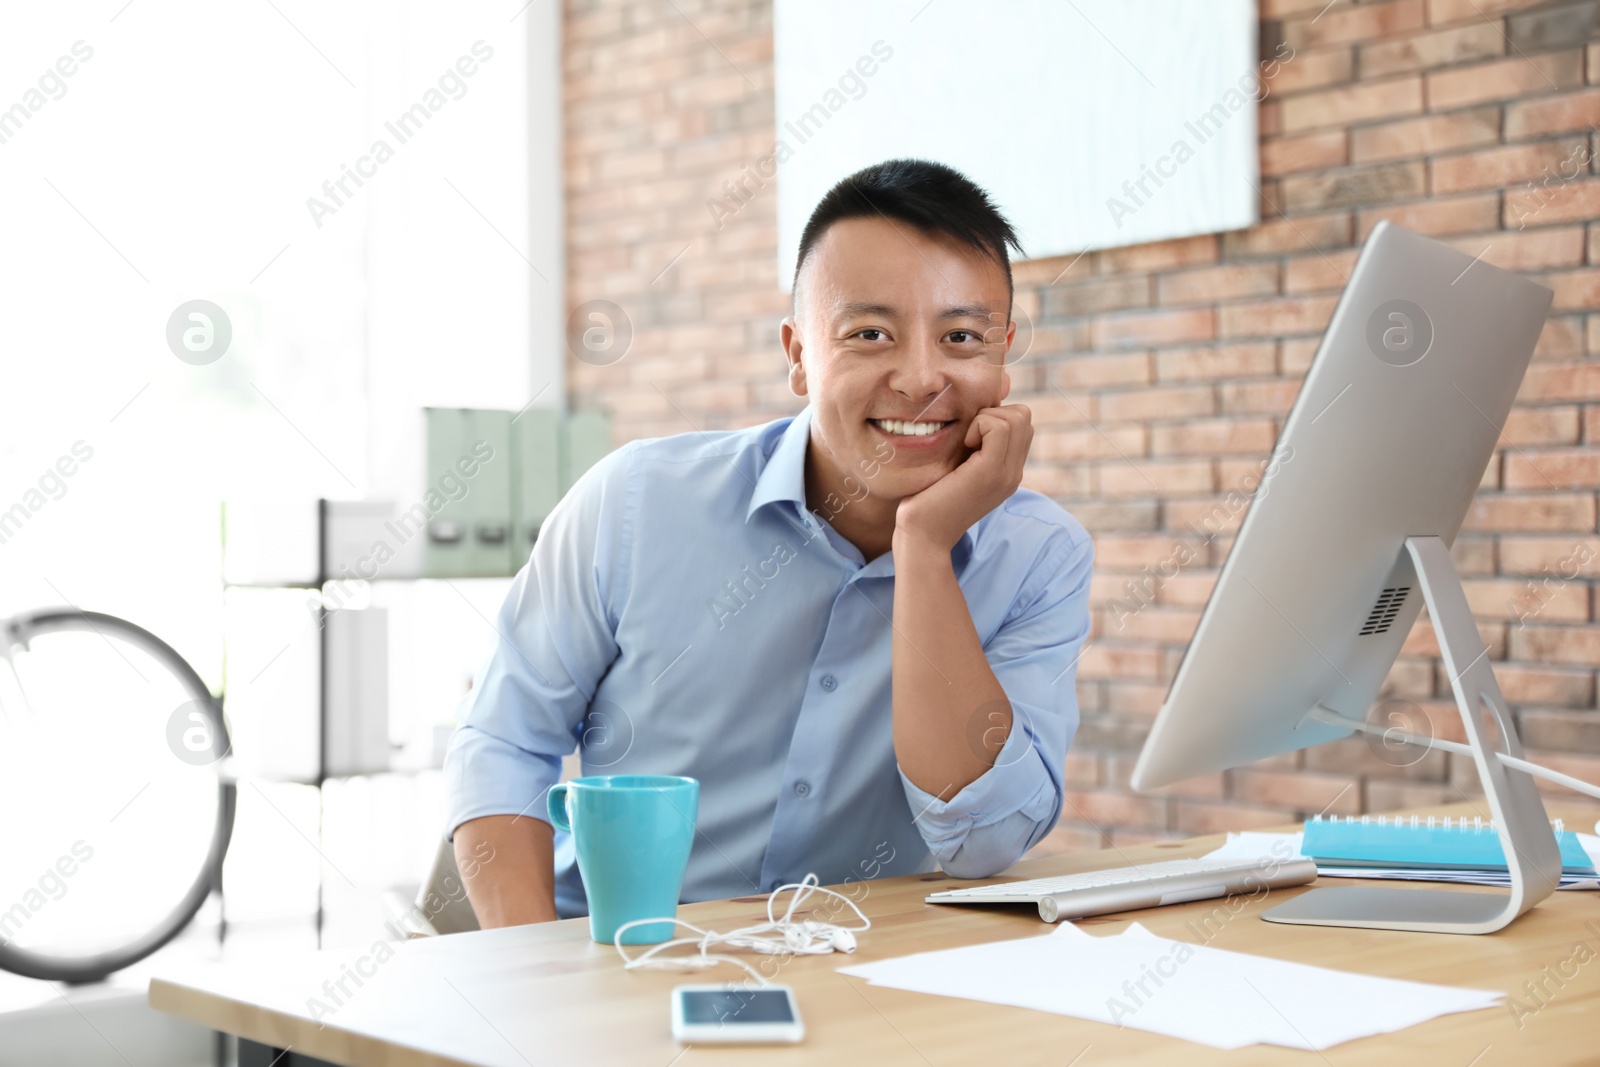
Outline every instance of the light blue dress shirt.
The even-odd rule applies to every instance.
[[[650,773],[694,776],[701,784],[697,833],[682,892],[684,902],[762,893],[815,871],[823,884],[941,869],[957,877],[983,877],[1002,871],[1051,830],[1061,810],[1065,753],[1078,724],[1075,663],[1089,630],[1088,596],[1093,549],[1084,527],[1047,497],[1021,489],[968,530],[952,552],[957,575],[987,658],[1012,705],[1013,727],[992,768],[944,802],[911,783],[897,768],[891,734],[891,622],[895,578],[891,553],[868,562],[824,520],[843,500],[807,510],[804,477],[810,408],[798,416],[744,430],[633,441],[607,456],[576,483],[545,523],[495,622],[501,637],[462,703],[445,763],[450,831],[470,819],[507,813],[547,820],[545,795],[560,775],[562,756],[580,749],[584,774]],[[586,914],[585,896],[568,834],[555,833],[556,902],[562,918]],[[978,708],[967,734],[950,744],[981,744],[985,714]]]

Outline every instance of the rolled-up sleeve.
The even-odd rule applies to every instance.
[[[543,524],[529,559],[513,581],[505,601],[494,618],[493,649],[457,709],[457,724],[444,760],[448,835],[466,821],[490,815],[524,814],[548,821],[543,797],[560,778],[562,757],[574,751],[596,687],[617,656],[616,623],[627,585],[630,448],[624,447],[601,460],[578,480]]]
[[[985,646],[986,657],[1011,706],[1012,722],[1007,739],[990,768],[946,802],[914,785],[902,770],[901,779],[920,834],[945,872],[956,877],[985,878],[1009,867],[1056,826],[1063,802],[1065,756],[1080,719],[1075,687],[1077,661],[1090,629],[1088,599],[1093,557],[1093,543],[1084,535],[1071,544],[1062,538],[1056,551],[1039,565],[1018,597],[1019,608]]]

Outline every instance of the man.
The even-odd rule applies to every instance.
[[[1065,752],[1078,721],[1074,663],[1087,633],[1092,545],[1081,525],[1048,499],[1018,488],[1032,434],[1028,408],[1002,404],[1011,386],[1004,362],[1015,337],[1008,246],[1021,246],[983,191],[948,166],[894,159],[844,178],[818,205],[801,237],[790,316],[780,327],[791,389],[810,403],[799,416],[750,429],[630,442],[587,472],[551,516],[498,616],[501,639],[468,698],[446,761],[451,826],[473,907],[485,928],[587,913],[571,841],[546,822],[545,794],[576,746],[587,774],[685,774],[701,781],[699,823],[682,893],[688,901],[766,892],[814,871],[824,884],[941,868],[955,877],[989,876],[1009,866],[1053,828],[1061,809]]]

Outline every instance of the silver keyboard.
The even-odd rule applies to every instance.
[[[1239,893],[1254,895],[1269,889],[1309,883],[1318,875],[1314,861],[1301,858],[1290,861],[1180,859],[1045,878],[943,891],[926,896],[928,904],[1037,903],[1041,919],[1051,922],[1227,896]]]

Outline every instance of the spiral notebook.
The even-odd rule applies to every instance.
[[[1316,860],[1319,867],[1404,868],[1420,871],[1508,872],[1504,851],[1493,823],[1477,818],[1473,820],[1429,817],[1350,816],[1346,818],[1317,816],[1305,823],[1300,853]],[[1560,848],[1563,878],[1596,878],[1596,867],[1576,834],[1565,830],[1560,819],[1551,824]]]

